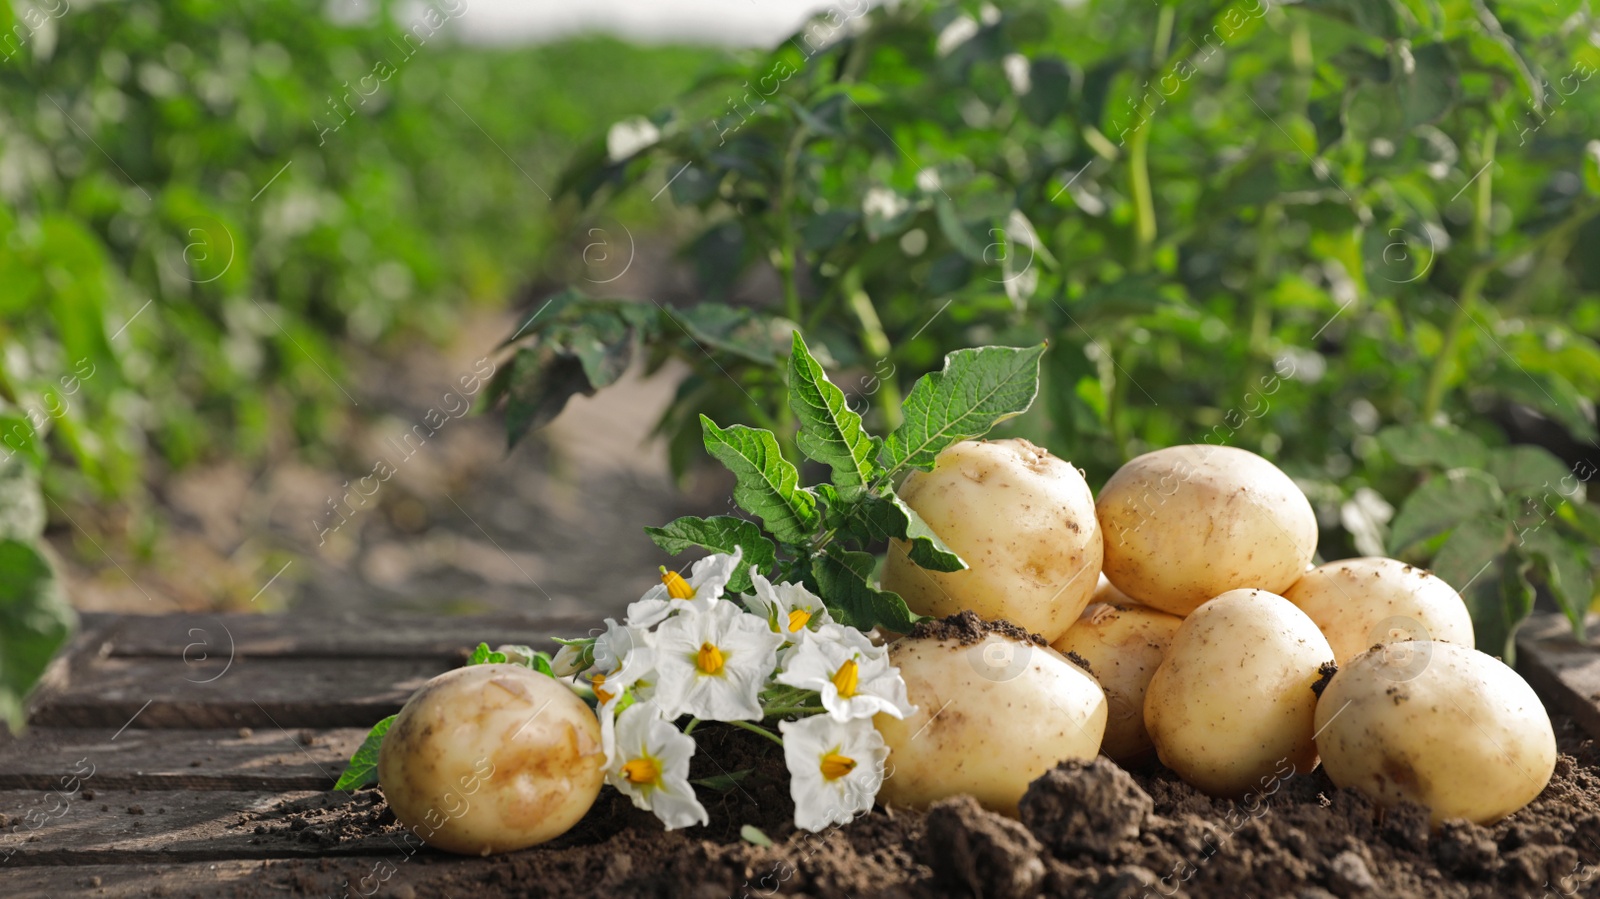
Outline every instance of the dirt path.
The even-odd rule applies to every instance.
[[[450,349],[418,347],[361,363],[350,387],[369,423],[342,443],[336,464],[314,465],[292,458],[251,471],[232,461],[182,471],[154,488],[167,526],[148,560],[117,552],[114,539],[84,545],[83,531],[63,524],[50,534],[67,571],[70,594],[78,608],[141,612],[222,608],[272,610],[301,607],[466,612],[546,606],[552,613],[616,614],[655,581],[655,567],[668,561],[641,530],[683,514],[715,511],[721,486],[705,483],[681,493],[671,484],[663,446],[647,437],[680,376],[671,367],[646,380],[636,373],[593,398],[577,397],[557,421],[507,455],[500,418],[461,413],[463,402],[447,390],[491,369],[484,355],[514,328],[514,315],[483,315],[466,322]]]

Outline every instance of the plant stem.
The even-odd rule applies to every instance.
[[[695,728],[701,723],[701,719],[697,718],[693,718],[685,727],[682,732],[686,735],[691,735]]]
[[[874,358],[874,373],[878,363],[887,360],[892,349],[870,296],[862,287],[859,270],[852,268],[845,275],[844,287],[850,307],[858,319],[862,346],[868,356]],[[888,378],[878,379],[878,389],[873,395],[873,402],[879,413],[884,431],[891,432],[902,423],[901,405],[902,397],[896,380],[892,373]]]
[[[1253,357],[1264,357],[1267,352],[1267,343],[1271,333],[1271,302],[1268,294],[1269,280],[1272,275],[1278,247],[1276,235],[1283,219],[1282,209],[1275,203],[1269,203],[1262,209],[1257,236],[1257,253],[1255,263],[1255,287],[1249,299],[1250,319],[1249,348]]]
[[[772,741],[780,746],[784,745],[782,738],[768,730],[748,722],[740,721],[727,721],[726,724],[758,734]]]
[[[1129,187],[1135,209],[1135,251],[1133,271],[1142,271],[1148,268],[1152,249],[1157,236],[1157,229],[1148,161],[1148,144],[1151,130],[1149,118],[1139,123],[1129,142]],[[1152,52],[1150,73],[1158,72],[1164,67],[1170,44],[1176,8],[1172,5],[1163,5],[1160,10]]]
[[[778,256],[776,266],[782,282],[786,316],[798,324],[801,319],[802,311],[796,276],[797,258],[795,230],[791,207],[794,199],[794,181],[798,158],[808,130],[803,122],[795,127],[785,152],[781,170],[779,195],[777,206],[780,226]]]
[[[1494,262],[1486,258],[1490,238],[1489,229],[1492,212],[1492,183],[1496,133],[1492,127],[1485,130],[1484,142],[1485,164],[1477,186],[1475,215],[1472,224],[1472,248],[1477,260],[1464,279],[1454,313],[1447,324],[1444,339],[1429,372],[1420,418],[1425,423],[1432,422],[1441,409],[1448,379],[1458,351],[1463,331]]]
[[[1148,165],[1149,123],[1145,122],[1134,132],[1128,143],[1129,187],[1134,203],[1135,252],[1132,269],[1136,272],[1143,271],[1149,267],[1151,251],[1157,235],[1157,228]]]

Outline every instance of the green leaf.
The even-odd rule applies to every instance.
[[[1473,434],[1454,428],[1418,423],[1385,427],[1377,435],[1378,444],[1394,459],[1404,465],[1415,467],[1433,466],[1446,470],[1461,467],[1484,468],[1489,453],[1482,442]]]
[[[45,557],[30,543],[12,539],[0,540],[0,718],[14,730],[20,730],[25,723],[25,698],[44,671],[55,652],[65,644],[77,622],[75,614],[63,596],[53,571]]]
[[[912,614],[899,594],[875,588],[870,581],[876,558],[868,553],[847,550],[836,544],[829,544],[821,555],[814,557],[812,569],[826,605],[842,622],[863,631],[879,626],[897,633],[907,633],[919,617]]]
[[[669,313],[685,335],[702,348],[724,351],[763,365],[774,365],[783,355],[783,343],[788,341],[788,334],[797,327],[794,323],[781,317],[741,307],[734,307],[713,303],[705,303],[686,309],[672,309]]]
[[[0,538],[28,542],[35,540],[42,534],[46,519],[44,503],[34,471],[19,455],[0,460]],[[6,452],[6,448],[0,448],[0,457]]]
[[[1406,499],[1391,525],[1390,534],[1390,551],[1400,553],[1420,542],[1445,532],[1466,521],[1498,515],[1503,505],[1503,497],[1493,478],[1483,472],[1470,469],[1457,469],[1442,475],[1436,476],[1425,482]]]
[[[853,503],[841,503],[839,523],[853,533],[868,541],[893,538],[910,540],[909,557],[917,564],[926,569],[944,572],[965,570],[970,567],[953,551],[949,548],[915,511],[891,492],[887,496],[868,495]]]
[[[645,531],[660,548],[674,556],[692,548],[701,548],[714,553],[732,553],[737,546],[743,549],[742,564],[729,580],[728,592],[741,593],[752,588],[750,566],[754,566],[765,575],[776,562],[776,546],[762,534],[760,527],[753,522],[732,516],[716,516],[709,518],[683,516],[662,527],[646,527]]]
[[[1496,655],[1504,655],[1513,623],[1504,588],[1504,569],[1507,563],[1506,554],[1512,539],[1509,524],[1500,518],[1483,517],[1468,520],[1452,531],[1432,561],[1432,571],[1459,592],[1471,615],[1478,649]]]
[[[1559,505],[1564,499],[1561,493],[1561,482],[1573,474],[1560,459],[1541,447],[1528,445],[1507,447],[1492,450],[1484,467],[1497,481],[1502,491],[1508,496],[1527,495],[1542,497],[1548,494],[1551,505]]]
[[[511,364],[507,390],[506,425],[509,446],[513,446],[529,431],[547,424],[561,412],[572,396],[580,394],[591,395],[595,392],[580,360],[571,356],[558,355],[546,347],[535,350],[524,348],[517,351]]]
[[[480,643],[471,655],[466,663],[467,666],[483,664],[499,664],[508,662],[508,658],[504,653],[497,651],[491,651],[487,643]]]
[[[741,838],[747,842],[760,847],[771,847],[774,845],[771,839],[762,830],[752,825],[746,824],[741,827],[740,832]]]
[[[1302,0],[1300,5],[1306,9],[1316,11],[1350,23],[1361,31],[1383,39],[1390,40],[1401,37],[1399,13],[1393,0]]]
[[[1584,621],[1593,601],[1594,583],[1585,548],[1581,544],[1569,543],[1549,522],[1539,528],[1518,532],[1524,551],[1536,564],[1550,592],[1572,623],[1576,636],[1581,640],[1584,634]]]
[[[800,425],[796,443],[808,458],[830,466],[833,484],[842,498],[850,500],[863,494],[879,470],[876,461],[882,441],[867,434],[862,425],[861,416],[850,409],[843,391],[829,381],[822,367],[810,353],[798,330],[792,336],[792,349],[788,367],[789,379],[788,402]]]
[[[798,487],[798,472],[794,465],[783,458],[775,437],[770,431],[735,424],[726,429],[719,428],[710,418],[702,414],[700,418],[706,449],[732,472],[736,479],[734,498],[740,507],[761,518],[768,531],[783,542],[799,543],[810,537],[818,522],[815,498]]]
[[[904,404],[902,425],[886,440],[881,462],[891,475],[907,467],[930,470],[940,452],[953,443],[985,435],[997,422],[1027,411],[1037,394],[1039,383],[1039,363],[1047,343],[1027,348],[985,347],[958,350],[946,355],[943,371],[926,374],[916,382]]]
[[[693,780],[692,784],[723,792],[732,790],[749,775],[753,772],[753,769],[741,769],[722,773],[705,778]]]
[[[334,790],[352,791],[360,787],[377,781],[377,766],[382,741],[397,716],[391,715],[381,720],[371,729],[361,745],[353,755],[348,765],[335,784]]]
[[[1455,106],[1461,92],[1460,73],[1448,45],[1442,42],[1412,46],[1410,63],[1401,66],[1396,85],[1405,128],[1409,129],[1418,125],[1436,122]]]

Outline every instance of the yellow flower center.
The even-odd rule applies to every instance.
[[[857,763],[854,759],[841,755],[836,749],[824,755],[820,764],[820,769],[825,779],[832,781],[846,776],[852,772]]]
[[[621,773],[628,782],[635,785],[652,785],[657,783],[660,777],[660,767],[654,759],[647,757],[640,757],[627,762],[622,766]]]
[[[603,689],[606,679],[606,675],[602,673],[594,675],[591,682],[592,687],[598,700],[603,703],[608,702],[615,697],[616,694]]]
[[[788,630],[791,634],[797,632],[807,625],[812,616],[810,612],[802,609],[795,609],[790,612],[788,616]]]
[[[851,659],[844,662],[834,674],[831,680],[841,698],[852,698],[857,691],[859,676],[856,660]]]
[[[696,667],[703,675],[717,675],[721,673],[724,667],[725,659],[723,654],[718,647],[706,641],[699,649],[696,659]]]
[[[695,595],[695,590],[681,575],[674,571],[668,571],[663,565],[660,569],[662,583],[666,586],[669,596],[674,599],[685,600],[693,599]]]

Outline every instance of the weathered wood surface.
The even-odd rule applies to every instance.
[[[280,728],[362,726],[395,712],[424,681],[453,667],[441,659],[348,659],[252,657],[215,657],[199,662],[185,659],[111,656],[74,672],[63,687],[41,696],[31,705],[30,722],[48,727],[235,728],[242,726]]]
[[[1517,634],[1517,669],[1552,708],[1567,712],[1590,735],[1600,740],[1600,653],[1593,644],[1594,637],[1600,634],[1600,617],[1592,616],[1585,625],[1591,642],[1581,644],[1572,635],[1570,623],[1563,615],[1551,613],[1532,616]]]
[[[262,792],[258,791],[96,790],[92,800],[80,792],[0,791],[0,812],[17,826],[0,835],[0,859],[6,867],[80,864],[385,854],[401,852],[399,846],[383,835],[340,841],[314,820],[293,831],[279,819],[267,827],[265,815],[304,803],[324,804],[326,797],[319,791]]]
[[[365,735],[367,728],[299,730],[287,734],[275,728],[222,730],[149,730],[130,728],[120,733],[104,728],[35,728],[28,732],[25,740],[0,745],[0,790],[55,790],[71,787],[75,772],[94,771],[81,785],[93,789],[152,789],[293,791],[330,789]]]
[[[226,657],[230,651],[239,656],[436,659],[454,663],[480,641],[495,646],[506,643],[550,648],[552,636],[582,636],[597,623],[586,619],[541,617],[533,614],[502,614],[453,618],[407,615],[359,616],[351,614],[305,617],[223,614],[219,615],[85,616],[85,629],[97,629],[109,655],[169,657],[195,659],[216,656]]]
[[[0,730],[0,896],[226,896],[257,887],[287,895],[368,896],[376,886],[396,887],[454,861],[392,836],[340,837],[322,824],[339,818],[316,810],[365,801],[330,789],[372,723],[395,711],[425,679],[456,666],[479,641],[553,647],[550,636],[586,633],[593,623],[513,615],[443,619],[412,616],[292,618],[240,615],[170,615],[143,617],[87,615],[67,651],[53,662],[30,704],[30,730],[17,737]],[[287,862],[317,858],[315,869]]]

